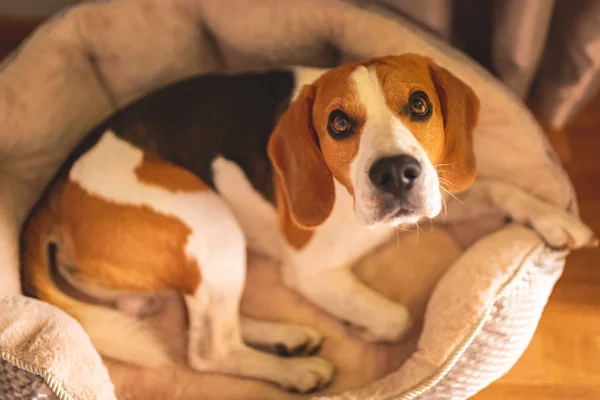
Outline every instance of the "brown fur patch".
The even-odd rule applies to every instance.
[[[108,289],[134,291],[162,291],[171,289],[188,294],[193,294],[201,283],[199,264],[185,255],[185,246],[191,233],[190,229],[178,219],[156,213],[150,208],[115,204],[94,195],[88,193],[77,184],[69,181],[65,185],[53,208],[58,213],[57,218],[62,229],[72,242],[76,255],[75,265],[77,277],[91,284]]]
[[[353,64],[334,69],[328,72],[314,83],[316,90],[316,96],[313,109],[313,122],[319,139],[321,150],[327,165],[336,179],[348,189],[351,195],[354,191],[350,177],[350,166],[358,152],[360,141],[361,132],[367,117],[367,112],[350,77],[357,65]],[[353,121],[355,133],[345,139],[339,140],[334,139],[327,131],[329,114],[336,109],[344,112]]]
[[[434,166],[440,165],[439,173],[444,179],[442,185],[452,192],[459,192],[466,189],[472,182],[475,175],[475,158],[473,150],[472,134],[476,124],[479,107],[478,99],[469,87],[446,70],[438,66],[429,58],[415,54],[406,54],[399,56],[390,56],[380,57],[340,67],[327,72],[313,84],[316,92],[313,111],[313,120],[324,159],[334,176],[353,194],[353,190],[349,175],[349,168],[358,151],[362,129],[367,117],[365,108],[349,76],[359,66],[364,66],[375,71],[388,107],[401,122],[409,129],[423,148]],[[329,113],[336,109],[340,109],[350,116],[355,124],[355,133],[346,139],[336,140],[327,133],[327,124]],[[412,119],[409,112],[409,100],[411,95],[419,90],[427,94],[433,110],[431,117],[425,120]]]
[[[184,169],[163,160],[151,153],[145,151],[143,161],[134,171],[139,181],[146,184],[163,188],[172,192],[192,192],[206,190],[210,190],[199,178],[192,173]]]
[[[335,201],[335,194],[332,175],[353,194],[349,168],[358,151],[360,139],[360,132],[366,118],[366,111],[349,77],[356,65],[350,65],[330,70],[314,83],[305,87],[280,119],[269,141],[268,153],[275,170],[279,185],[278,204],[282,229],[286,237],[294,242],[294,247],[298,248],[304,245],[310,237],[309,231],[324,222],[331,212]],[[330,112],[337,109],[343,111],[353,120],[356,133],[342,140],[333,139],[327,132],[328,119]]]
[[[276,179],[275,181],[276,201],[279,215],[280,229],[286,240],[291,246],[297,250],[302,249],[310,240],[313,235],[314,231],[303,229],[294,222],[290,214],[289,207],[286,201],[283,189]]]
[[[313,86],[306,86],[278,122],[268,144],[268,154],[281,187],[285,203],[278,203],[278,207],[288,207],[290,217],[295,224],[304,229],[311,229],[318,226],[324,222],[331,212],[335,201],[335,195],[333,178],[320,150],[312,119],[312,112],[315,93]]]
[[[444,120],[444,128],[446,139],[444,145],[444,154],[441,162],[446,165],[438,170],[439,176],[444,179],[443,185],[451,192],[460,192],[465,190],[473,183],[476,173],[476,159],[473,140],[473,133],[478,121],[479,113],[479,101],[472,89],[445,69],[431,63],[430,68],[431,75],[437,90]]]
[[[375,67],[388,106],[392,111],[413,134],[420,143],[434,166],[440,166],[438,173],[443,180],[441,184],[450,192],[459,192],[468,188],[474,180],[476,169],[476,162],[473,145],[473,132],[477,123],[479,108],[479,101],[472,89],[448,71],[435,64],[431,59],[415,54],[405,54],[401,56],[393,56],[374,59],[367,63]],[[434,112],[427,121],[411,120],[408,111],[410,94],[420,90],[427,94]]]

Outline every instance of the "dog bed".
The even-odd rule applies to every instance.
[[[546,247],[536,233],[524,226],[509,223],[483,199],[468,194],[448,204],[447,222],[434,227],[424,226],[422,232],[402,232],[397,238],[360,262],[355,271],[361,279],[389,297],[407,304],[418,322],[406,341],[395,345],[366,344],[347,328],[280,284],[277,265],[256,255],[250,256],[249,277],[242,307],[245,314],[267,319],[291,321],[316,327],[328,337],[321,354],[336,364],[339,374],[331,387],[311,396],[286,393],[265,383],[226,376],[197,374],[187,368],[184,361],[184,312],[177,297],[150,321],[181,361],[177,367],[155,371],[143,370],[105,360],[112,383],[92,352],[75,366],[68,362],[73,351],[90,351],[85,336],[70,333],[72,320],[57,328],[61,318],[36,318],[47,306],[22,298],[2,298],[0,309],[9,310],[23,303],[33,303],[33,314],[16,313],[0,324],[0,367],[4,372],[0,387],[6,393],[29,393],[20,398],[43,398],[49,392],[61,399],[278,399],[313,398],[355,400],[466,399],[506,373],[527,347],[552,288],[562,271],[566,254]],[[480,98],[481,112],[475,140],[479,176],[502,178],[551,203],[577,214],[576,200],[570,182],[549,147],[539,126],[521,102],[472,60],[406,22],[401,24],[378,13],[335,1],[308,0],[289,2],[274,0],[117,0],[85,3],[57,16],[38,29],[0,68],[0,136],[10,145],[1,165],[5,186],[0,199],[14,221],[21,222],[58,166],[85,133],[114,110],[156,88],[191,75],[223,70],[234,71],[295,64],[325,67],[372,56],[410,52],[427,55],[471,86]],[[0,253],[14,254],[17,242],[4,228]],[[32,332],[43,332],[45,336],[34,343],[45,350],[31,354]],[[67,346],[48,345],[68,338]]]

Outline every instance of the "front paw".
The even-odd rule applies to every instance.
[[[331,383],[335,375],[335,368],[333,364],[323,359],[316,357],[308,357],[304,358],[288,359],[282,362],[284,378],[279,384],[288,391],[298,393],[311,393],[325,388]]]
[[[590,229],[581,221],[576,217],[565,211],[550,208],[538,210],[529,218],[529,225],[539,234],[549,247],[559,250],[562,249],[568,249],[573,250],[585,247],[597,247],[599,243],[598,239]]]
[[[321,333],[312,328],[298,325],[288,324],[281,324],[277,331],[265,332],[261,343],[254,343],[255,347],[264,349],[283,357],[313,356],[319,353],[323,345],[324,339]]]
[[[412,327],[413,323],[407,308],[399,305],[394,312],[387,313],[378,315],[377,319],[372,321],[368,324],[360,325],[352,324],[357,330],[360,337],[364,340],[371,343],[387,342],[391,343],[400,341],[405,337]]]

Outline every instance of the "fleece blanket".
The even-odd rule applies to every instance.
[[[181,363],[167,370],[146,371],[100,359],[77,324],[57,309],[18,296],[18,234],[20,225],[56,169],[86,132],[116,109],[154,89],[190,75],[221,70],[232,71],[286,65],[332,66],[348,61],[379,55],[413,52],[427,55],[471,86],[480,98],[482,115],[474,137],[480,176],[503,178],[548,201],[577,213],[574,192],[533,117],[515,96],[471,60],[406,22],[388,19],[385,14],[332,0],[307,0],[288,2],[273,0],[116,0],[88,2],[58,15],[41,27],[15,54],[0,65],[0,238],[0,267],[2,271],[0,306],[0,365],[14,377],[1,386],[4,398],[24,398],[23,391],[48,390],[60,399],[290,399],[298,397],[264,383],[225,376],[195,374],[183,363],[184,321],[180,300],[175,297],[164,312],[150,319]],[[422,233],[399,233],[398,239],[366,258],[355,269],[361,279],[390,297],[408,304],[418,323],[407,341],[394,345],[366,345],[354,333],[281,285],[276,264],[257,257],[251,258],[247,288],[242,307],[244,313],[261,318],[302,323],[316,327],[328,336],[322,355],[337,364],[339,374],[333,386],[316,395],[331,399],[416,399],[467,398],[507,372],[527,346],[549,294],[562,269],[565,254],[549,251],[529,228],[505,224],[483,199],[467,195],[459,202],[449,203],[447,226]]]

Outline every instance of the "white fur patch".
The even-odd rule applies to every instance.
[[[424,215],[431,218],[436,216],[441,210],[441,196],[437,174],[425,151],[412,133],[389,108],[387,104],[375,70],[360,66],[355,69],[350,76],[361,100],[367,111],[367,118],[361,136],[358,152],[350,167],[350,174],[356,197],[355,207],[357,216],[362,222],[368,224],[374,220],[373,212],[374,208],[371,202],[375,189],[369,178],[369,170],[373,163],[381,158],[399,155],[409,155],[420,162],[422,170],[422,177],[412,190],[415,195],[424,199],[423,203]],[[400,223],[413,223],[417,221],[400,221]]]
[[[299,268],[299,272],[308,274],[342,266],[351,266],[362,256],[391,237],[395,230],[391,226],[380,225],[370,229],[358,222],[354,214],[353,205],[354,200],[343,185],[335,181],[335,188],[336,200],[331,214],[327,220],[315,230],[313,236],[306,246],[299,250],[289,247],[288,251],[291,262]]]
[[[222,157],[218,157],[212,162],[213,180],[220,194],[228,203],[246,235],[247,244],[250,249],[258,252],[277,260],[281,260],[281,248],[280,244],[281,236],[279,231],[278,216],[276,211],[272,204],[265,199],[250,183],[242,170],[237,164]]]

